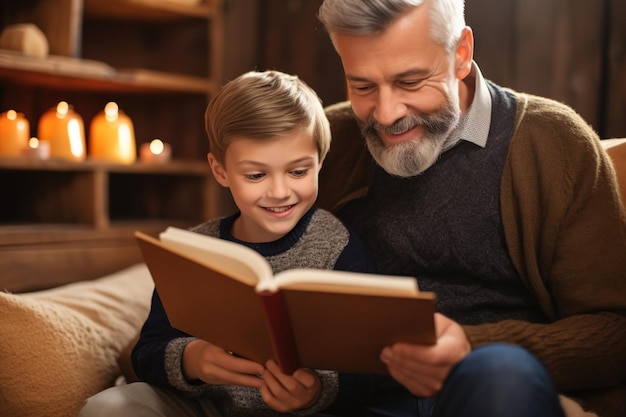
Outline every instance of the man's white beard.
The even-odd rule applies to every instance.
[[[366,142],[370,152],[377,163],[389,174],[400,177],[408,177],[417,176],[433,165],[441,153],[445,140],[445,136],[442,140],[419,140],[413,139],[400,143],[387,146],[380,140],[372,140],[366,137]]]
[[[454,97],[446,106],[433,115],[411,115],[399,120],[389,127],[382,126],[373,119],[366,123],[361,123],[361,130],[370,152],[377,163],[389,174],[401,177],[410,177],[419,175],[435,163],[442,151],[448,137],[458,124],[460,117],[460,108],[458,102],[458,97]],[[378,134],[378,130],[399,134],[407,131],[417,126],[422,127],[423,137],[391,145],[386,145]]]

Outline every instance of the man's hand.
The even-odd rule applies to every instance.
[[[263,381],[259,376],[265,371],[263,365],[257,363],[249,360],[237,357],[218,347],[202,340],[194,340],[185,347],[183,354],[183,370],[185,377],[189,380],[200,380],[209,384],[231,384],[243,386],[261,388]]]
[[[384,348],[381,354],[381,359],[387,366],[391,376],[404,386],[414,395],[424,397],[429,397],[438,393],[441,389],[445,380],[454,366],[470,353],[471,347],[463,330],[459,324],[441,314],[435,313],[435,325],[437,336],[437,341],[435,345],[416,345],[400,343]]]
[[[264,383],[261,389],[261,394],[266,404],[276,411],[285,413],[311,406],[317,399],[320,393],[321,387],[321,383],[317,375],[312,370],[306,369],[298,369],[291,375],[287,375],[282,372],[277,364],[270,359],[266,364],[266,369],[262,376]]]

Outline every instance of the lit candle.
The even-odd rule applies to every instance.
[[[38,140],[35,136],[29,139],[27,146],[21,149],[21,154],[23,157],[35,159],[48,159],[50,156],[50,145],[48,141],[42,140]]]
[[[19,113],[14,110],[8,110],[7,112],[0,114],[0,156],[19,157],[22,149],[26,146],[30,135],[30,126],[28,121],[21,112]]]
[[[95,116],[90,125],[89,146],[89,153],[92,158],[98,160],[106,160],[110,161],[130,164],[136,160],[136,149],[134,131],[133,125],[131,119],[123,112],[119,109],[117,104],[113,102],[106,103],[104,111]]]
[[[38,131],[40,139],[49,141],[50,145],[50,155],[54,157],[59,157],[79,161],[83,161],[86,155],[85,136],[83,119],[72,108],[67,102],[61,100],[55,108],[50,109],[41,116]]]
[[[165,163],[171,160],[171,147],[168,143],[164,143],[159,139],[155,139],[148,143],[143,143],[140,148],[140,158],[141,162],[146,163]]]

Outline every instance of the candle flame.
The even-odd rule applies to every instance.
[[[28,142],[29,147],[33,149],[35,149],[39,147],[39,140],[35,137],[31,137]]]
[[[110,102],[106,104],[104,111],[106,120],[110,122],[117,120],[119,107],[118,106],[115,102]]]
[[[69,106],[67,102],[63,101],[62,101],[58,103],[56,110],[57,110],[56,114],[57,118],[61,119],[66,117],[68,113],[69,109]]]
[[[13,121],[17,119],[17,112],[14,110],[8,110],[6,114],[8,119]]]
[[[84,153],[84,143],[83,136],[80,123],[75,119],[71,119],[68,124],[68,133],[70,149],[71,154],[75,157],[81,157]]]
[[[163,142],[159,139],[154,139],[150,144],[150,152],[153,154],[157,155],[161,154],[164,150],[164,146]]]
[[[127,124],[119,125],[118,132],[118,143],[120,156],[125,160],[128,160],[134,153],[134,143],[132,139],[131,141],[132,135],[129,127]]]

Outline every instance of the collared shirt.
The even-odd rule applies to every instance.
[[[465,140],[473,143],[483,148],[485,148],[490,128],[492,101],[486,82],[477,64],[473,60],[471,72],[468,77],[475,85],[475,90],[472,102],[467,110],[461,114],[458,126],[453,130],[444,145],[444,151],[453,147],[461,140]]]

